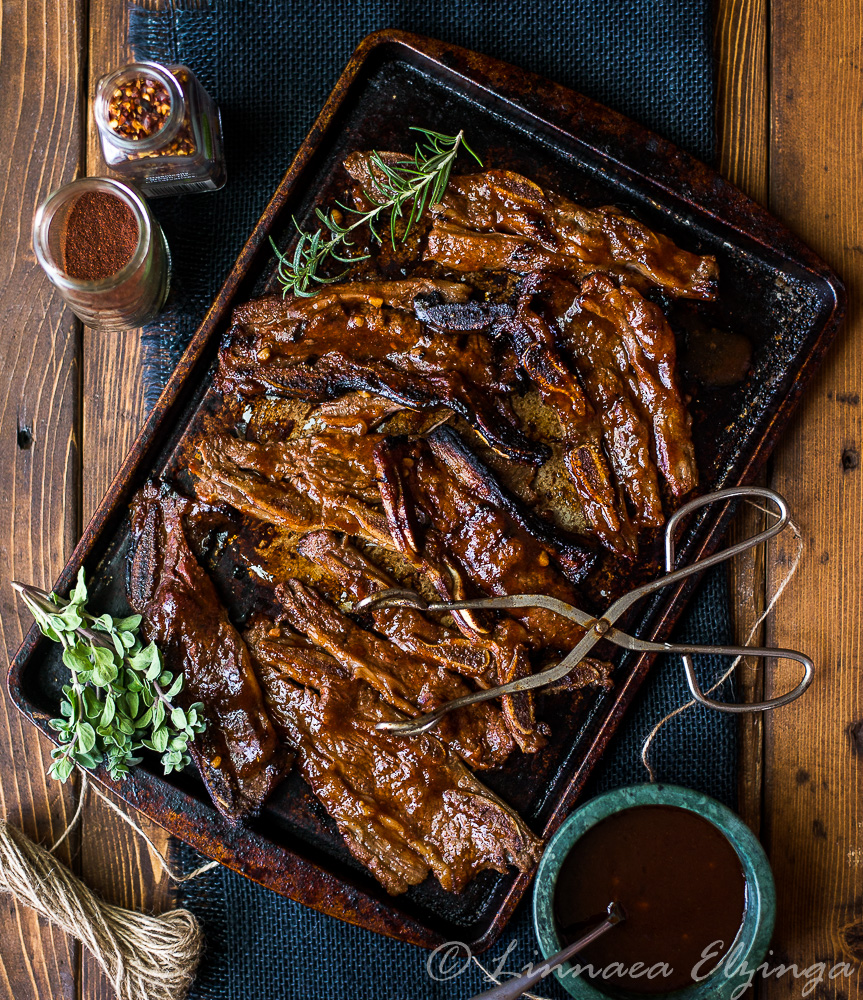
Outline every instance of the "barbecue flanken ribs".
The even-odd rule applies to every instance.
[[[203,703],[208,728],[190,744],[190,752],[219,811],[233,821],[257,811],[289,765],[291,756],[276,737],[246,646],[230,622],[211,581],[189,550],[182,520],[191,502],[169,491],[148,485],[136,495],[132,510],[133,556],[129,565],[127,588],[131,606],[143,616],[144,636],[158,644],[171,670],[184,673],[185,685],[178,698],[182,708],[198,700]]]
[[[435,221],[429,237],[426,259],[438,261],[457,271],[505,270],[529,275],[544,270],[559,271],[577,279],[598,271],[633,280],[638,277],[676,297],[709,300],[715,298],[718,274],[715,258],[691,254],[614,207],[588,209],[555,192],[544,190],[526,177],[510,171],[491,170],[485,173],[452,178],[441,203],[430,208]]]
[[[454,282],[411,280],[399,282],[375,282],[334,285],[312,298],[298,300],[272,296],[250,302],[235,311],[231,330],[220,354],[219,381],[223,390],[251,394],[262,392],[318,400],[332,399],[350,390],[366,390],[419,410],[445,405],[472,423],[487,441],[511,458],[536,464],[545,457],[545,449],[526,440],[509,405],[508,396],[519,384],[519,369],[514,355],[481,328],[453,333],[433,329],[417,319],[413,302],[418,299],[447,304],[467,303],[469,289]]]
[[[297,751],[299,770],[336,823],[351,853],[394,895],[434,874],[444,889],[458,892],[480,871],[490,868],[503,872],[511,865],[529,872],[537,862],[541,845],[514,811],[475,778],[451,749],[434,734],[422,734],[411,741],[374,729],[377,722],[404,718],[363,682],[351,678],[335,660],[288,637],[274,636],[266,623],[259,623],[245,634],[262,678],[274,720]]]
[[[322,528],[357,535],[395,552],[426,577],[445,600],[469,595],[540,591],[574,602],[577,594],[570,579],[582,580],[594,557],[580,545],[555,543],[546,526],[520,507],[449,429],[441,428],[414,442],[377,433],[357,436],[340,433],[265,446],[220,437],[202,442],[191,466],[199,498],[210,503],[226,502],[254,517],[295,530]],[[454,683],[457,674],[481,679],[487,687],[531,673],[530,653],[546,650],[565,653],[582,637],[581,629],[544,611],[513,612],[487,626],[465,611],[453,616],[464,637],[487,661],[487,667],[445,671],[406,634],[392,641],[400,654],[389,673],[362,677],[401,711],[429,710],[470,690]],[[298,631],[346,662],[353,647],[355,670],[363,671],[362,662],[393,660],[371,634],[364,635],[349,619],[309,588],[289,583],[279,591],[288,622]],[[512,740],[495,731],[498,716],[483,715],[486,740],[472,739],[459,749],[471,766],[489,766],[503,760],[515,744],[527,753],[537,751],[546,740],[535,724],[532,694],[524,693],[502,699],[503,720]],[[588,660],[570,676],[573,687],[605,683],[607,667]],[[313,533],[300,543],[299,551],[331,572],[338,571],[331,554],[323,555],[319,534]],[[426,694],[407,699],[396,674],[417,668],[426,675]],[[308,455],[318,455],[323,466],[332,470],[327,501],[324,477],[309,472]],[[298,491],[304,503],[299,515],[291,515]],[[339,582],[347,583],[343,566]]]
[[[710,300],[717,290],[716,261],[684,250],[615,207],[585,208],[515,173],[494,170],[451,179],[443,200],[430,208],[431,226],[419,227],[423,277],[334,282],[309,298],[268,296],[238,307],[220,352],[216,383],[225,404],[187,448],[182,484],[244,539],[235,551],[255,570],[243,533],[289,552],[291,569],[258,574],[251,589],[252,610],[241,637],[188,545],[184,522],[194,504],[166,487],[145,486],[133,503],[129,598],[173,667],[186,675],[184,698],[205,703],[209,726],[191,750],[217,808],[233,820],[257,810],[294,756],[300,772],[335,822],[350,852],[393,894],[433,876],[455,893],[483,869],[532,871],[541,846],[524,822],[471,772],[503,766],[511,754],[534,754],[548,742],[533,693],[523,692],[448,714],[433,732],[407,738],[376,730],[376,722],[416,717],[464,694],[523,677],[561,659],[584,635],[580,626],[542,609],[436,614],[408,606],[352,611],[365,596],[405,585],[446,600],[536,592],[580,605],[579,588],[600,561],[597,543],[630,559],[637,554],[640,534],[663,525],[667,508],[698,485],[690,417],[677,382],[675,338],[661,309],[644,295],[652,287],[667,297]],[[580,501],[584,527],[563,535],[533,510],[554,508],[564,486]],[[573,690],[609,686],[610,664],[586,658],[560,686]],[[346,160],[356,205],[374,185],[367,153]]]
[[[480,635],[467,637],[432,620],[416,609],[408,607],[388,607],[374,610],[370,613],[375,629],[388,638],[407,654],[415,655],[462,676],[481,679],[488,674],[494,663],[494,648]],[[397,586],[397,581],[383,571],[346,539],[331,531],[321,531],[307,534],[298,545],[298,551],[321,568],[344,589],[344,593],[355,603],[383,590]]]
[[[384,435],[357,435],[334,432],[328,435],[302,437],[286,443],[255,444],[224,434],[202,440],[189,468],[196,479],[196,493],[201,500],[211,503],[228,503],[236,509],[277,526],[299,532],[327,528],[365,537],[381,544],[389,544],[389,532],[381,506],[373,451]]]
[[[456,674],[442,667],[416,649],[408,655],[397,645],[363,628],[313,589],[294,580],[276,589],[281,609],[280,618],[294,630],[331,655],[353,678],[363,681],[376,691],[383,701],[410,717],[433,710],[446,702],[470,693],[473,689]],[[486,701],[450,714],[438,729],[437,736],[450,746],[474,769],[483,769],[502,764],[514,748],[514,742],[497,705]]]

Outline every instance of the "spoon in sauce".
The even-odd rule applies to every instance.
[[[625,914],[617,902],[613,902],[608,905],[605,918],[580,938],[559,952],[553,955],[531,973],[512,979],[474,997],[470,1000],[517,1000],[524,993],[550,974],[554,967],[567,961],[584,948],[603,935],[614,926],[625,920]]]

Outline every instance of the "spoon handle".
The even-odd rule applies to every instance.
[[[624,919],[623,911],[616,902],[608,906],[607,915],[604,920],[566,948],[552,956],[531,973],[511,979],[487,991],[475,996],[470,1000],[517,1000],[524,993],[550,974],[555,966],[568,960],[581,950]]]

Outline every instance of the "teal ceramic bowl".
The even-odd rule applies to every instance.
[[[537,871],[534,893],[534,924],[543,958],[547,959],[562,949],[554,918],[554,894],[559,873],[570,850],[586,831],[609,816],[627,808],[650,805],[676,806],[693,812],[714,824],[726,837],[737,853],[745,876],[746,896],[744,920],[729,954],[734,961],[725,960],[706,979],[670,993],[652,995],[685,1000],[729,1000],[747,981],[746,967],[751,970],[759,965],[767,952],[775,921],[775,887],[769,863],[761,845],[741,819],[714,799],[683,787],[658,784],[643,784],[614,790],[589,801],[570,815],[549,842]],[[572,963],[567,963],[555,972],[567,991],[578,1000],[626,1000],[646,997],[609,985],[601,989],[584,977],[572,974]]]

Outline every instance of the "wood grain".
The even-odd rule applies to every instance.
[[[0,370],[4,371],[0,399],[0,647],[10,659],[21,639],[27,615],[21,616],[9,584],[13,578],[50,587],[78,535],[79,450],[77,433],[79,332],[76,321],[53,290],[34,258],[29,235],[35,207],[55,188],[74,178],[81,160],[80,82],[83,33],[82,4],[79,0],[30,0],[26,3],[4,4],[0,13],[0,103],[4,151],[14,168],[0,171],[0,285]],[[75,786],[60,786],[45,777],[49,746],[9,703],[4,684],[0,700],[0,806],[3,816],[37,840],[53,842],[64,828],[75,806]],[[76,997],[80,958],[75,942],[8,898],[0,897],[0,996],[4,1000]],[[75,840],[57,854],[68,864]]]
[[[141,368],[141,331],[105,334],[85,328],[83,336],[82,373],[82,438],[85,443],[82,466],[83,517],[87,520],[101,500],[123,459],[130,449],[145,416]],[[127,907],[159,912],[171,905],[167,883],[143,839],[95,796],[88,797],[82,821],[81,871],[88,884],[110,902]],[[133,58],[126,45],[127,4],[116,0],[90,0],[89,69],[88,94],[93,94],[98,77]],[[113,993],[99,966],[86,953],[82,959],[81,1000],[111,1000]],[[88,117],[86,153],[87,173],[106,173],[92,117]],[[134,818],[163,852],[167,850],[167,833],[135,812]]]
[[[769,185],[768,170],[769,131],[768,110],[768,0],[718,0],[713,44],[717,62],[717,155],[719,171],[756,201],[766,205]],[[762,715],[741,715],[739,722],[738,812],[756,834],[760,832],[763,776],[763,724]],[[732,564],[730,571],[733,624],[737,642],[744,642],[765,605],[765,553],[758,551],[745,554]],[[742,701],[759,701],[764,697],[761,661],[751,659],[744,661],[738,671],[739,696]],[[754,534],[763,527],[763,515],[746,506],[736,518],[729,539],[734,542]],[[763,643],[763,626],[752,638],[753,645]],[[766,482],[766,473],[762,473],[758,482]]]
[[[719,172],[760,204],[766,204],[768,193],[768,105],[769,97],[768,0],[716,0],[714,40],[717,74],[716,100],[717,156]]]
[[[816,679],[806,697],[765,720],[765,838],[775,871],[778,891],[777,943],[798,965],[845,960],[863,967],[863,814],[861,810],[863,742],[863,689],[859,616],[863,591],[863,470],[859,458],[863,444],[863,322],[860,290],[863,284],[863,211],[860,200],[863,159],[863,53],[861,0],[802,0],[796,3],[773,1],[771,24],[771,89],[770,208],[845,277],[851,305],[846,326],[776,455],[772,484],[788,497],[806,540],[805,561],[768,636],[772,643],[806,650],[816,662]],[[861,995],[861,975],[819,983],[817,997],[840,1000]],[[800,996],[801,984],[788,978],[765,985],[766,998]],[[789,555],[790,541],[767,571],[772,579],[782,574]],[[768,694],[787,683],[769,676]]]
[[[720,171],[772,210],[836,266],[850,284],[851,314],[843,335],[775,458],[770,483],[789,497],[807,540],[806,560],[768,633],[768,642],[801,647],[815,657],[819,676],[806,698],[766,720],[762,833],[776,873],[780,901],[774,956],[806,965],[843,959],[863,967],[863,817],[860,812],[863,699],[857,666],[861,634],[855,618],[863,591],[863,465],[863,355],[859,285],[863,275],[863,221],[858,203],[863,159],[863,44],[860,40],[863,0],[718,0],[715,42],[719,69],[717,117]],[[0,22],[0,103],[7,156],[15,167],[0,179],[0,247],[8,266],[0,278],[0,357],[5,375],[0,403],[0,580],[19,577],[48,586],[130,445],[142,418],[139,335],[80,333],[35,264],[27,237],[34,206],[49,190],[72,177],[82,164],[84,104],[97,76],[123,59],[125,0],[6,0]],[[0,896],[0,999],[109,998],[108,986],[68,939]],[[12,708],[0,695],[0,803],[6,816],[39,839],[52,840],[68,821],[75,791],[46,782],[43,742]],[[88,882],[121,904],[161,908],[167,901],[144,846],[105,806],[92,798],[85,809],[83,850],[63,848],[61,857],[75,856]],[[790,553],[786,545],[764,569],[755,559],[739,568],[735,601],[741,631],[764,593],[783,575]],[[759,823],[762,756],[757,731],[745,735],[741,808],[754,826]],[[22,633],[11,595],[0,590],[0,635],[10,656]],[[844,1000],[861,995],[860,976],[821,983],[814,996]],[[761,985],[766,999],[801,996],[802,983],[789,976]],[[104,173],[92,132],[85,142],[87,171]],[[784,670],[767,678],[768,696],[788,684]],[[743,674],[744,685],[757,695],[758,675]],[[84,8],[89,7],[89,46],[84,36]],[[88,78],[84,81],[84,49],[89,53]]]

